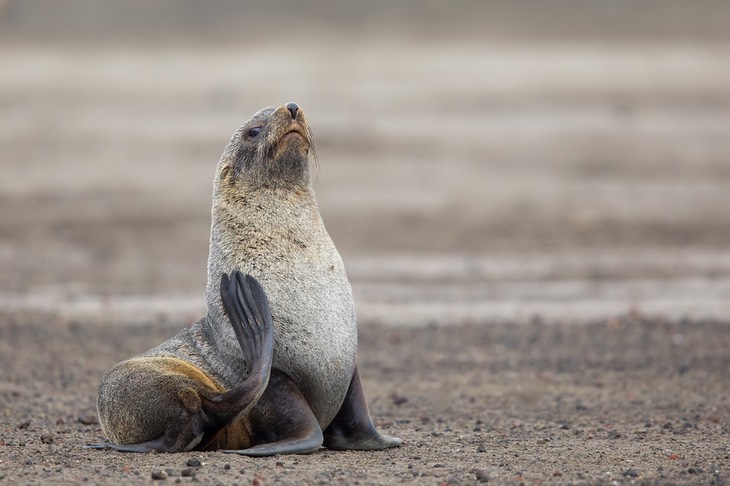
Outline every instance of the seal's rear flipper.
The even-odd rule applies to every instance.
[[[234,271],[231,276],[223,275],[221,285],[221,295],[225,309],[248,366],[241,362],[241,384],[225,392],[201,380],[200,376],[205,377],[205,372],[182,360],[168,357],[142,358],[141,372],[149,374],[145,382],[152,388],[160,381],[165,384],[163,397],[154,405],[165,410],[162,418],[165,422],[166,432],[158,438],[133,444],[117,444],[111,443],[87,444],[85,448],[113,450],[121,452],[175,452],[207,447],[209,443],[214,442],[220,431],[246,413],[254,406],[266,389],[269,380],[273,351],[273,328],[271,315],[264,291],[254,278]],[[149,438],[149,431],[142,426],[138,426],[141,430],[129,435],[143,439]],[[129,379],[130,373],[134,373],[134,359],[127,365],[122,377]],[[145,395],[148,389],[137,389],[138,394]],[[137,409],[146,414],[145,406]]]
[[[182,423],[169,423],[167,430],[162,436],[145,442],[133,444],[116,444],[109,442],[104,442],[96,444],[85,444],[84,449],[111,450],[122,452],[142,453],[157,452],[176,452],[182,450],[189,450],[201,440],[203,434],[199,427],[202,421],[193,419],[198,424],[194,424],[190,428],[191,422],[186,421]],[[188,446],[177,444],[180,439],[189,441]]]
[[[203,407],[211,424],[205,426],[206,436],[203,443],[209,438],[211,429],[217,430],[230,423],[237,417],[246,412],[257,402],[266,389],[269,379],[273,354],[273,326],[271,312],[264,290],[254,277],[234,270],[230,278],[224,274],[221,279],[221,298],[230,322],[248,365],[248,375],[242,384],[230,390],[210,398],[203,397]]]
[[[338,413],[331,423],[324,432],[324,446],[330,449],[341,450],[379,450],[398,446],[402,443],[401,439],[380,434],[372,424],[357,367],[356,367],[344,401]]]
[[[83,446],[84,449],[106,450],[112,450],[120,452],[146,453],[153,452],[173,452],[172,447],[174,447],[175,439],[168,436],[161,436],[163,437],[146,442],[138,444],[121,445],[108,442],[93,444],[88,443]]]
[[[297,387],[288,375],[274,368],[271,374],[269,385],[256,407],[251,410],[249,419],[253,427],[252,436],[253,447],[239,450],[225,450],[221,452],[250,456],[268,456],[280,454],[308,454],[317,450],[322,446],[323,437],[321,429],[317,420],[306,401]]]
[[[273,350],[273,327],[271,313],[268,300],[263,289],[256,279],[250,275],[245,275],[238,271],[233,271],[230,278],[226,274],[222,275],[220,288],[223,305],[237,339],[245,357],[248,361],[250,374],[268,374]]]

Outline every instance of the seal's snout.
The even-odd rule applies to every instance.
[[[285,105],[286,108],[289,112],[291,116],[292,120],[296,120],[299,109],[298,105],[296,103],[290,102]]]

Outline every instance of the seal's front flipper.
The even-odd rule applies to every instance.
[[[249,448],[237,450],[226,450],[222,452],[251,456],[268,456],[280,454],[306,454],[314,452],[321,447],[323,440],[323,435],[318,422],[306,401],[297,387],[288,375],[274,368],[271,374],[268,387],[255,407],[251,410],[249,418],[252,425],[251,438],[253,446]]]
[[[324,432],[324,446],[330,449],[341,450],[379,450],[398,446],[402,443],[401,439],[380,434],[372,424],[357,367],[356,367],[344,401],[337,415]]]

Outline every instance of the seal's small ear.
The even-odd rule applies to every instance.
[[[231,169],[230,165],[226,165],[221,169],[220,178],[221,180],[225,179],[228,175],[229,174]]]

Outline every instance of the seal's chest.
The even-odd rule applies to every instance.
[[[357,332],[352,294],[347,279],[292,279],[286,287],[273,286],[269,298],[275,331],[273,366],[287,373],[297,385],[321,422],[326,423],[332,419],[345,395],[354,370],[357,345]]]
[[[276,332],[281,338],[302,343],[312,347],[324,346],[332,347],[335,354],[342,353],[337,348],[337,342],[356,340],[356,326],[353,300],[349,282],[336,276],[328,278],[317,278],[305,275],[298,278],[282,279],[278,281],[286,285],[273,285],[268,293]]]

